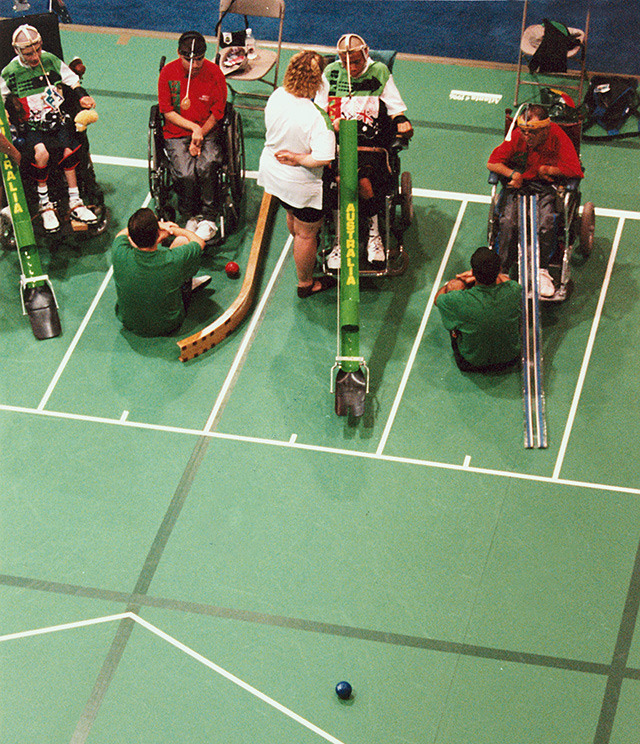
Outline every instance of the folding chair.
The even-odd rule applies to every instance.
[[[568,32],[579,43],[567,52],[567,62],[577,59],[577,69],[568,69],[567,72],[529,73],[532,79],[523,78],[523,68],[525,64],[525,57],[532,58],[542,41],[544,34],[544,26],[540,24],[527,26],[527,16],[529,0],[525,0],[523,10],[520,47],[518,59],[514,105],[518,106],[520,86],[527,85],[542,87],[549,87],[549,81],[537,79],[538,74],[550,76],[561,80],[561,82],[554,82],[554,86],[563,89],[577,91],[577,100],[582,102],[582,93],[584,84],[587,79],[586,62],[586,54],[591,10],[587,9],[585,29],[569,28]],[[570,83],[572,79],[577,79],[577,84]]]
[[[236,107],[257,110],[262,109],[271,92],[277,88],[285,6],[284,0],[220,0],[220,16],[216,27],[217,51],[219,55],[222,33],[223,21],[229,17],[239,15],[243,17],[244,28],[251,27],[250,17],[278,19],[278,33],[277,50],[267,49],[261,46],[256,46],[256,58],[248,60],[247,68],[230,73],[227,77],[227,86],[231,90]],[[244,91],[236,90],[231,83],[244,82],[259,82],[264,83],[272,89],[269,94],[252,91]],[[236,97],[255,99],[262,102],[261,106],[247,103],[235,102]]]

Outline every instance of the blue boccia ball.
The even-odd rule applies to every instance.
[[[352,692],[352,687],[350,683],[346,681],[342,681],[337,684],[335,689],[337,694],[340,699],[346,700],[351,696]]]

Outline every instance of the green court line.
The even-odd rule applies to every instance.
[[[134,594],[7,575],[0,575],[0,584],[7,586],[43,592],[127,603],[127,612],[138,614],[141,607],[149,607],[289,629],[355,639],[390,645],[493,660],[538,667],[609,676],[613,670],[613,665],[555,656],[457,642],[323,622],[242,610],[173,599]],[[100,691],[105,692],[104,678],[111,677],[124,646],[122,640],[116,644],[117,635],[99,678],[101,682]],[[621,679],[640,679],[640,668],[619,669]],[[123,639],[127,639],[131,629],[127,628],[120,633]],[[132,622],[124,619],[121,624]]]
[[[154,576],[165,548],[192,486],[196,474],[206,452],[209,442],[207,437],[201,436],[197,441],[152,544],[127,605],[127,612],[138,614],[141,606],[140,602],[133,599],[144,597]],[[130,618],[121,621],[109,651],[104,661],[91,693],[79,720],[71,740],[71,744],[84,744],[89,736],[91,729],[129,640],[135,623]]]
[[[626,666],[640,609],[640,543],[636,555],[621,621],[608,677],[597,727],[594,739],[594,744],[606,744],[610,742],[619,701],[622,683],[626,676]]]

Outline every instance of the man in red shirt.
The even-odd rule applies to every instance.
[[[161,69],[158,85],[159,108],[164,117],[163,133],[173,181],[177,192],[180,212],[187,221],[187,229],[193,230],[206,241],[212,239],[216,231],[215,219],[218,211],[217,177],[214,169],[219,166],[221,154],[217,139],[217,123],[223,118],[227,96],[227,90],[225,78],[218,66],[205,58],[206,44],[204,37],[195,30],[181,34],[178,45],[178,58]]]
[[[583,172],[577,153],[569,137],[558,124],[551,122],[545,108],[537,104],[529,104],[518,119],[510,139],[506,139],[491,153],[487,165],[488,169],[507,179],[507,186],[502,192],[498,206],[500,212],[497,246],[504,267],[510,266],[513,261],[517,242],[517,196],[521,190],[537,194],[540,258],[540,295],[551,298],[556,290],[548,270],[549,262],[556,244],[556,223],[557,219],[555,182],[559,179],[582,178]]]

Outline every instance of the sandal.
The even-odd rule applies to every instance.
[[[329,289],[336,285],[336,281],[334,277],[325,275],[319,276],[321,277],[314,278],[311,285],[304,287],[298,287],[297,290],[298,297],[302,299]],[[316,284],[321,285],[315,290]]]

